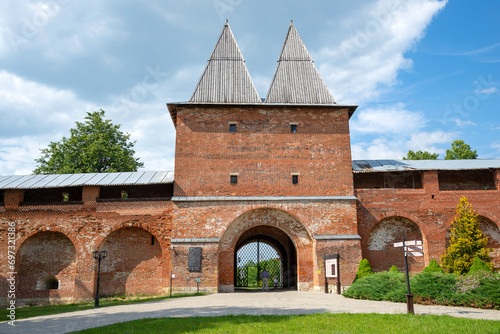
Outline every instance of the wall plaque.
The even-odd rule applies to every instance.
[[[188,269],[188,271],[201,271],[201,264],[202,248],[200,247],[189,247]]]

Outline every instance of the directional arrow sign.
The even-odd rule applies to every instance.
[[[422,256],[425,254],[422,252],[408,252],[405,254],[409,257],[417,257]]]
[[[410,247],[405,247],[406,249],[406,251],[423,251],[423,246],[408,246]]]
[[[409,241],[405,242],[405,246],[413,246],[422,245],[422,241],[418,240],[411,240],[413,241]]]
[[[405,246],[418,246],[422,245],[422,241],[418,240],[414,240],[410,241],[406,241],[405,243]],[[396,242],[398,243],[394,243],[394,247],[403,247],[403,242]]]

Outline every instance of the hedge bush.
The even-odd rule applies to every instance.
[[[500,274],[488,273],[484,271],[479,272],[464,276],[453,274],[437,272],[422,272],[412,276],[410,280],[411,291],[414,296],[415,303],[462,306],[500,309]],[[356,280],[343,295],[347,297],[361,299],[382,300],[400,302],[406,302],[406,280],[404,274],[393,272],[380,272]]]

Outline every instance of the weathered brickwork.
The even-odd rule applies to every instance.
[[[171,237],[171,217],[172,205],[170,201],[119,203],[97,203],[93,202],[76,205],[51,205],[21,206],[19,210],[6,210],[0,213],[0,253],[0,266],[2,290],[1,299],[4,303],[7,296],[6,279],[11,271],[7,262],[7,230],[10,221],[15,223],[16,247],[16,297],[19,303],[73,302],[90,299],[94,297],[97,268],[92,252],[96,250],[108,248],[109,256],[102,261],[101,291],[105,294],[128,294],[132,293],[157,294],[164,292],[166,275],[170,269],[170,255],[168,251]],[[41,289],[43,279],[54,276],[59,282],[59,287],[55,289]]]
[[[401,250],[391,249],[391,244],[402,239],[402,230],[407,231],[406,239],[422,237],[424,247],[423,263],[421,258],[412,258],[410,264],[411,271],[419,272],[432,259],[440,261],[440,257],[446,250],[450,228],[455,217],[455,211],[460,198],[466,196],[480,218],[480,225],[489,240],[488,247],[498,249],[500,241],[499,227],[500,223],[500,209],[498,205],[500,198],[499,190],[441,190],[437,171],[423,172],[423,189],[357,189],[355,193],[359,201],[358,208],[358,230],[362,240],[363,256],[367,258],[375,269],[382,270],[388,270],[393,264],[401,268],[402,258]],[[476,172],[479,176],[477,180],[468,180],[466,183],[464,178],[459,178],[456,186],[466,184],[479,184],[491,174],[488,170],[482,175]],[[499,268],[498,252],[493,252],[495,266]],[[449,186],[452,182],[447,175],[444,181]],[[493,173],[498,181],[498,170]]]
[[[176,155],[174,196],[308,196],[353,195],[349,131],[348,122],[349,110],[330,107],[273,107],[267,106],[238,107],[216,106],[195,106],[184,105],[176,107]],[[237,184],[230,184],[230,174],[238,174]],[[297,124],[297,132],[292,134],[290,122]],[[292,184],[292,174],[298,174],[298,184]],[[236,127],[236,132],[230,132],[230,125],[233,121]]]

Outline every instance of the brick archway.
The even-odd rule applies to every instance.
[[[235,278],[234,276],[235,288],[252,288],[252,282],[258,283],[260,279],[259,275],[265,267],[271,276],[270,285],[274,287],[274,276],[277,280],[276,288],[296,288],[297,268],[297,262],[296,250],[292,240],[281,230],[272,226],[256,226],[244,232],[238,240],[235,247],[234,258]]]
[[[404,267],[404,257],[402,248],[395,248],[394,243],[402,241],[403,234],[407,240],[422,240],[424,245],[424,255],[427,251],[426,240],[419,227],[418,224],[407,218],[399,216],[391,216],[378,221],[371,230],[369,236],[366,241],[366,247],[367,253],[365,256],[369,261],[371,266],[374,271],[388,271],[392,265],[397,266],[401,271]],[[408,257],[409,267],[412,272],[417,272],[422,271],[425,267],[424,257]]]
[[[300,221],[290,214],[282,210],[271,208],[261,208],[246,212],[235,219],[228,227],[224,233],[219,243],[219,292],[230,292],[234,291],[235,252],[237,248],[237,243],[257,233],[264,233],[272,235],[284,241],[286,236],[290,241],[290,245],[296,253],[296,279],[298,290],[308,290],[313,288],[314,248],[314,242],[308,230]]]
[[[20,246],[16,255],[16,265],[19,278],[18,289],[18,295],[20,299],[29,298],[34,298],[37,302],[46,303],[51,299],[60,298],[71,302],[74,297],[75,283],[77,268],[77,250],[73,242],[68,236],[61,232],[57,231],[39,231],[25,238]],[[60,282],[57,289],[46,289],[38,283],[41,279],[51,276]]]

